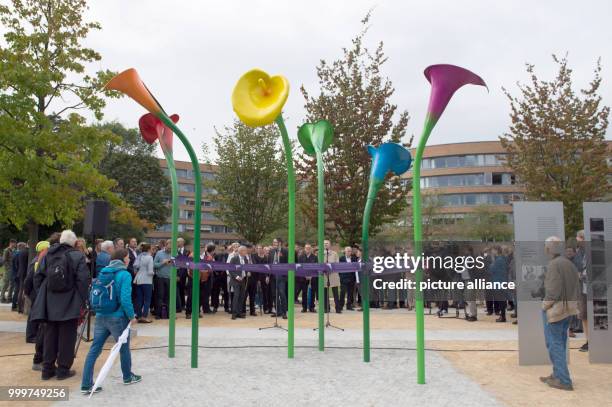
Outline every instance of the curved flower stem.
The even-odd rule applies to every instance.
[[[171,179],[172,191],[172,206],[171,210],[172,218],[171,256],[176,258],[177,254],[178,222],[179,207],[178,200],[178,185],[177,176],[172,151],[162,147],[163,152],[166,160]],[[174,265],[171,268],[169,306],[169,326],[168,349],[168,357],[175,358],[175,332],[176,310],[176,279],[177,271]]]
[[[324,262],[324,244],[325,226],[324,215],[325,211],[324,200],[324,170],[322,153],[317,150],[316,152],[317,168],[317,190],[318,216],[317,220],[318,260],[319,264]],[[324,274],[319,271],[318,282],[318,318],[319,350],[323,352],[325,345],[324,308]]]
[[[422,158],[426,143],[437,121],[427,116],[425,122],[424,128],[420,138],[412,168],[413,223],[414,237],[414,255],[419,256],[422,251],[422,226],[421,203],[420,180],[420,173]],[[424,309],[423,294],[420,285],[423,277],[421,268],[417,268],[415,276],[415,280],[417,288],[416,295],[416,328],[417,362],[417,384],[425,384],[425,376],[424,321]]]
[[[292,147],[281,112],[275,121],[281,133],[283,142],[287,169],[288,210],[288,263],[295,263],[295,186],[295,175],[292,157]],[[294,358],[294,320],[295,270],[288,270],[288,290],[287,297],[288,319],[288,358]]]
[[[194,173],[195,191],[194,238],[192,255],[195,262],[200,261],[200,249],[201,215],[202,185],[199,162],[196,154],[188,139],[169,117],[164,113],[160,113],[159,117],[178,137],[187,151],[192,165],[192,169]],[[196,313],[192,319],[191,348],[191,368],[198,368],[199,317],[197,318],[200,306],[200,278],[198,269],[192,269],[192,311]],[[171,309],[176,306],[176,301],[170,304]],[[176,278],[174,278],[174,284],[176,284]],[[175,291],[171,289],[171,293]]]
[[[364,362],[370,362],[370,320],[369,295],[370,291],[369,276],[369,270],[361,271],[360,281],[362,302],[363,324],[363,358]],[[371,212],[375,201],[376,195],[383,183],[375,179],[370,179],[368,194],[362,220],[362,263],[366,265],[369,260],[369,224]]]

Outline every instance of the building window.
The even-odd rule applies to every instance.
[[[218,220],[218,218],[211,212],[202,212],[202,218],[208,220]]]
[[[189,184],[179,183],[179,191],[184,192],[191,192],[191,193],[195,192],[195,185],[193,184]]]
[[[179,217],[182,219],[189,220],[193,219],[194,215],[194,211],[190,210],[181,210],[179,213]]]
[[[505,163],[505,154],[476,154],[474,155],[446,156],[442,157],[426,158],[422,160],[422,169],[454,168],[469,167],[494,166],[503,166]]]
[[[452,187],[461,186],[472,186],[485,185],[485,173],[480,173],[476,174],[465,174],[451,175],[437,176],[421,177],[421,188],[427,188]]]
[[[440,195],[439,198],[442,206],[465,206],[488,205],[507,205],[514,201],[519,201],[524,199],[524,195],[516,193],[468,193],[466,194],[448,194]]]

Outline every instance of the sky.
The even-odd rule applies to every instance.
[[[612,105],[612,24],[612,1],[501,1],[479,0],[446,1],[276,0],[209,1],[195,0],[91,0],[88,18],[100,22],[103,29],[90,35],[85,43],[102,54],[103,59],[89,68],[121,71],[133,66],[167,111],[181,115],[181,127],[203,160],[202,142],[211,144],[214,129],[231,124],[234,118],[230,98],[233,86],[242,73],[256,67],[288,78],[292,88],[283,114],[292,137],[304,119],[304,99],[299,90],[302,84],[312,93],[319,93],[316,67],[321,59],[329,61],[339,58],[361,28],[360,21],[371,8],[373,12],[365,43],[372,49],[382,40],[388,60],[382,71],[393,83],[396,90],[391,101],[411,115],[406,138],[420,132],[431,87],[422,74],[427,65],[442,63],[459,65],[478,73],[487,83],[490,90],[474,86],[464,87],[456,93],[427,144],[437,144],[495,139],[509,128],[509,103],[502,91],[502,86],[517,94],[517,82],[527,82],[525,63],[533,63],[540,78],[552,79],[557,71],[551,55],[568,53],[576,87],[585,87],[591,79],[597,59],[602,58],[604,82],[601,91],[605,104]],[[135,127],[144,110],[128,98],[108,100],[104,118]],[[182,147],[175,146],[175,158],[187,161],[188,156]]]

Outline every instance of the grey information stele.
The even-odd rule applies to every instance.
[[[562,202],[513,202],[514,222],[516,282],[517,289],[518,311],[519,365],[545,365],[550,364],[544,339],[541,302],[541,294],[543,287],[543,278],[548,260],[544,250],[544,241],[551,236],[555,236],[565,241],[563,207]]]
[[[585,239],[587,243],[585,247],[586,255],[586,267],[588,279],[587,290],[587,304],[589,359],[590,363],[612,363],[612,332],[609,326],[609,321],[612,316],[612,202],[584,202],[583,206]]]

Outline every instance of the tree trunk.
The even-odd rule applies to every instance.
[[[27,225],[28,231],[28,236],[29,258],[29,262],[35,255],[35,250],[37,242],[38,242],[39,226],[36,222],[30,220]]]

